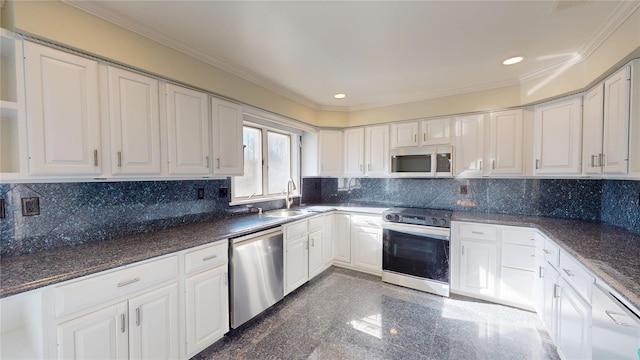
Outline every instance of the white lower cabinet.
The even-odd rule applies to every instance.
[[[189,277],[185,280],[186,306],[186,323],[187,357],[191,357],[221,338],[229,329],[228,278],[227,264],[225,264]]]
[[[336,213],[332,215],[334,219],[333,224],[333,246],[334,252],[333,256],[335,261],[344,264],[351,264],[351,240],[350,236],[351,222],[349,214],[341,213]]]
[[[334,229],[333,233],[334,255],[335,265],[377,275],[382,275],[382,240],[381,215],[372,215],[337,213],[334,216]]]
[[[562,278],[559,283],[560,289],[560,295],[558,309],[558,318],[557,345],[558,351],[562,358],[567,359],[591,359],[591,308],[589,304],[579,296],[577,292]]]
[[[285,250],[285,295],[296,289],[309,280],[309,258],[308,237],[305,233],[305,235],[294,239],[286,241]]]
[[[87,359],[92,358],[129,359],[170,359],[179,357],[178,294],[178,284],[176,282],[169,285],[112,305],[96,311],[92,311],[58,325],[58,357],[65,359]]]
[[[355,225],[352,229],[351,240],[355,250],[353,260],[353,265],[357,268],[366,269],[372,272],[381,274],[382,270],[382,232],[380,227],[362,226]]]
[[[496,297],[496,279],[498,266],[496,261],[497,255],[497,245],[491,242],[487,242],[463,240],[460,243],[460,271],[459,290],[469,294],[475,294],[484,297]]]
[[[324,270],[324,261],[323,257],[325,241],[324,236],[324,231],[320,230],[309,234],[308,243],[309,248],[308,263],[309,273],[309,277],[312,278],[317,275]]]

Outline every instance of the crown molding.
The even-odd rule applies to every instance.
[[[575,55],[566,60],[560,61],[532,72],[523,75],[518,78],[521,85],[530,81],[549,76],[561,70],[583,62],[591,56],[627,19],[630,16],[640,7],[640,1],[622,1],[614,10],[607,19],[581,48]]]

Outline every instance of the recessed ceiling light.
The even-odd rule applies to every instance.
[[[347,96],[346,95],[341,93],[338,93],[334,95],[334,98],[339,99],[343,99]]]
[[[520,56],[515,56],[517,57],[514,57],[507,59],[504,61],[503,62],[504,65],[511,65],[516,64],[522,61],[523,61],[524,58]]]

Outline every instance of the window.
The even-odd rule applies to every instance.
[[[298,147],[292,145],[297,143],[297,135],[289,132],[246,122],[243,128],[244,160],[244,175],[234,177],[232,181],[232,187],[233,203],[252,201],[259,199],[270,199],[281,198],[286,195],[288,179],[293,179],[298,186],[296,162],[292,160],[299,158],[295,151]]]

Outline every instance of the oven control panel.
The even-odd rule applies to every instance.
[[[383,219],[388,222],[400,223],[417,225],[448,228],[450,227],[451,211],[445,210],[422,209],[414,208],[391,208],[383,213]]]

